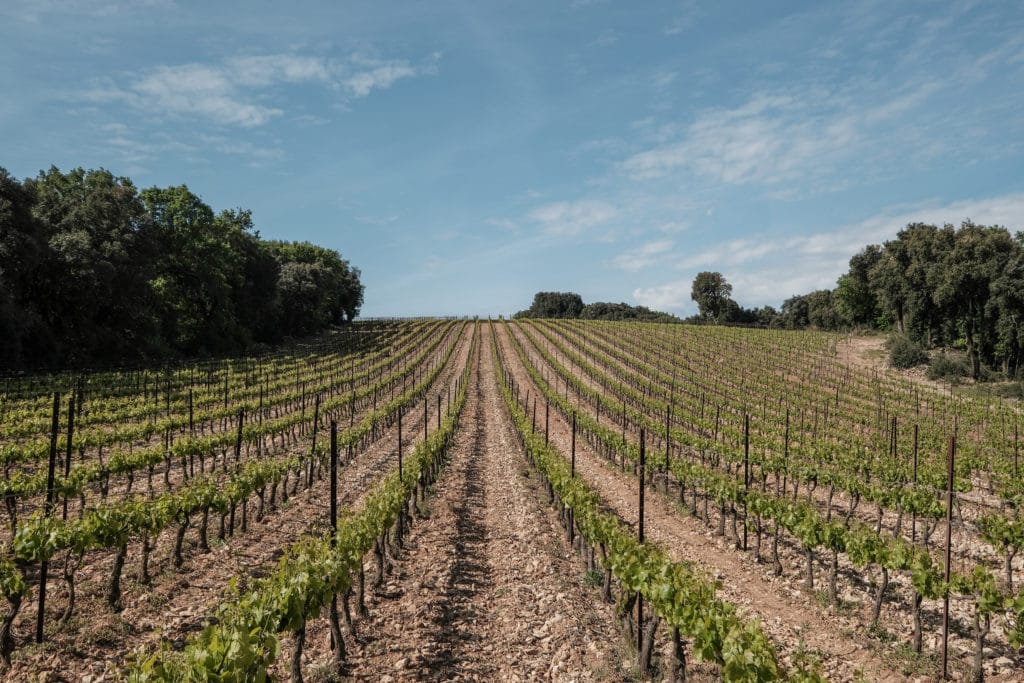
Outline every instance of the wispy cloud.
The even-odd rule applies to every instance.
[[[618,211],[611,204],[600,200],[577,200],[551,203],[537,208],[529,213],[528,218],[542,227],[548,234],[560,236],[575,236],[596,227],[604,225],[616,217]]]
[[[38,23],[58,14],[64,16],[105,18],[133,11],[151,11],[158,8],[169,8],[175,5],[174,0],[13,0],[0,10],[0,16],[7,16],[28,23]]]
[[[352,60],[351,68],[354,72],[342,78],[341,82],[343,87],[350,93],[356,97],[366,97],[374,90],[390,88],[394,83],[401,79],[414,77],[420,72],[404,60],[385,61],[356,56]],[[436,67],[428,67],[429,70]]]
[[[275,88],[298,84],[315,84],[335,90],[348,99],[366,98],[372,91],[389,88],[399,80],[436,71],[437,54],[424,66],[414,66],[405,60],[385,60],[354,54],[342,60],[331,60],[322,57],[292,54],[234,57],[218,64],[194,63],[155,67],[121,80],[108,79],[95,83],[93,87],[77,95],[80,99],[95,103],[118,103],[149,112],[207,119],[219,124],[246,127],[261,126],[284,113],[282,106],[276,106]]]
[[[679,3],[679,8],[675,17],[663,30],[664,34],[670,36],[680,35],[690,29],[694,25],[699,14],[699,8],[696,0],[684,0]]]
[[[690,299],[692,283],[688,281],[679,280],[652,287],[637,288],[633,292],[633,298],[639,304],[655,310],[677,312],[688,307],[687,303]]]
[[[208,162],[211,157],[218,155],[240,157],[253,167],[262,167],[287,157],[284,149],[274,141],[233,138],[227,135],[214,135],[202,133],[172,135],[165,132],[160,132],[144,135],[123,122],[110,122],[96,127],[96,145],[125,166],[125,172],[142,173],[150,171],[148,166],[157,159],[168,154],[197,161]]]
[[[379,216],[361,215],[355,216],[355,220],[360,223],[380,227],[390,225],[398,221],[399,217],[397,214],[389,214],[391,215]]]
[[[740,265],[758,260],[783,248],[782,244],[774,240],[737,239],[716,245],[681,260],[675,267],[685,270],[713,265],[718,266],[726,265],[731,266]]]
[[[871,104],[863,104],[855,92],[832,92],[811,86],[791,92],[758,92],[741,105],[731,108],[711,108],[700,113],[678,134],[670,134],[665,141],[625,159],[621,167],[632,178],[641,180],[662,177],[678,171],[684,171],[718,182],[735,185],[760,185],[776,189],[783,184],[812,179],[816,185],[843,169],[845,164],[854,159],[860,162],[887,155],[885,142],[906,116],[925,105],[940,87],[936,82],[928,81],[915,84]]]
[[[665,239],[648,242],[640,246],[626,251],[613,259],[613,265],[617,268],[631,272],[642,270],[656,264],[669,255],[673,245],[673,241]]]
[[[611,47],[620,41],[620,35],[615,29],[605,29],[592,41],[591,45],[597,47]]]

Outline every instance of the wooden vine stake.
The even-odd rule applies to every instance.
[[[670,462],[670,454],[671,448],[670,437],[671,415],[671,404],[666,409],[665,440],[665,481],[664,485],[666,494],[668,492],[669,484]]]
[[[951,576],[951,532],[953,497],[955,442],[955,435],[950,435],[948,443],[948,468],[947,491],[945,566],[944,578],[945,582],[942,630],[941,665],[941,680],[948,680],[948,647],[949,625],[949,590],[948,586]]]
[[[572,425],[571,448],[571,476],[575,479],[576,461],[576,414],[575,410],[572,414]]]
[[[337,431],[337,422],[332,419],[331,424],[330,449],[330,520],[332,531],[331,547],[336,547],[337,541],[337,480],[338,458]],[[331,636],[331,646],[334,653],[334,660],[337,665],[345,660],[347,655],[340,628],[337,594],[335,593],[332,598],[329,610],[329,620]]]
[[[546,401],[545,410],[545,446],[547,446],[549,442],[549,427],[550,405],[550,401]]]
[[[53,392],[53,403],[51,433],[45,506],[44,513],[47,518],[51,515],[53,508],[55,468],[57,451],[57,436],[59,428],[60,398],[59,392]],[[48,560],[43,559],[40,564],[40,574],[39,597],[36,630],[36,643],[43,643],[43,635],[45,604],[48,567]]]
[[[644,544],[644,507],[645,485],[644,477],[645,465],[645,433],[642,427],[640,433],[639,464],[638,515],[638,542]],[[637,641],[638,661],[642,677],[645,673],[642,653],[643,649],[643,599],[639,592],[636,599],[637,605]]]
[[[749,414],[745,414],[744,418],[744,513],[743,538],[743,551],[748,550],[747,500],[746,494],[748,493],[750,480],[749,469],[749,441],[750,423]]]
[[[913,434],[913,464],[912,475],[913,487],[916,493],[918,474],[918,451],[919,427],[915,422]],[[912,511],[911,534],[911,544],[916,544],[916,505]]]
[[[571,477],[575,479],[576,459],[576,412],[573,410],[571,422],[571,455],[570,459],[571,471]],[[574,521],[574,511],[570,506],[568,509],[568,531],[570,546],[574,543],[575,534]]]
[[[68,407],[68,423],[67,440],[65,452],[64,467],[64,474],[65,480],[69,477],[71,466],[73,437],[74,433],[75,399],[74,394],[69,398]],[[68,498],[66,493],[63,498],[62,520],[67,520],[68,504]]]

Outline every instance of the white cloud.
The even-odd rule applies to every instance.
[[[341,84],[349,93],[356,97],[367,97],[372,90],[389,88],[397,81],[401,79],[416,76],[419,72],[404,60],[383,61],[356,56],[352,60],[351,72],[341,80]]]
[[[71,16],[77,18],[106,18],[137,11],[148,12],[162,8],[173,8],[175,4],[174,0],[13,0],[0,9],[0,16],[8,15],[15,19],[29,23],[39,23],[55,16]]]
[[[144,108],[181,114],[203,116],[221,123],[240,125],[246,127],[261,125],[283,112],[279,109],[245,101],[233,77],[238,75],[229,70],[197,64],[189,64],[180,66],[156,68],[132,85],[130,99]]]
[[[677,234],[686,230],[691,226],[685,221],[674,220],[672,221],[666,221],[657,225],[656,230],[665,234]]]
[[[241,85],[264,87],[279,82],[295,83],[309,81],[327,81],[330,76],[330,69],[326,61],[316,57],[283,54],[279,55],[254,56],[235,58],[228,61],[226,71]]]
[[[620,37],[619,33],[613,29],[606,29],[599,34],[599,35],[591,44],[592,46],[601,47],[610,47],[615,45],[619,41]]]
[[[633,298],[639,304],[654,310],[665,311],[679,311],[688,305],[693,282],[678,280],[654,287],[638,288],[633,291]]]
[[[739,265],[758,260],[780,249],[782,245],[775,241],[752,239],[738,239],[716,245],[682,260],[677,264],[677,268],[684,269],[699,268],[703,266]]]
[[[268,102],[273,96],[273,89],[281,86],[311,83],[333,88],[351,98],[366,98],[372,91],[389,88],[399,80],[436,71],[437,54],[427,66],[415,67],[404,60],[381,60],[353,54],[343,61],[334,61],[321,57],[287,54],[233,57],[220,64],[195,63],[151,68],[120,84],[109,80],[100,82],[79,96],[87,101],[125,104],[138,109],[157,113],[205,118],[219,124],[247,127],[260,126],[283,114],[283,109]]]
[[[651,83],[655,89],[662,90],[670,86],[676,80],[678,73],[674,71],[666,71],[662,70],[655,73],[651,78]]]
[[[880,141],[892,134],[901,118],[923,106],[940,86],[934,82],[924,82],[886,96],[879,103],[864,106],[861,93],[835,92],[809,87],[794,93],[757,93],[738,107],[709,109],[699,114],[682,131],[646,150],[628,157],[622,164],[623,171],[635,179],[657,178],[682,170],[717,181],[734,185],[757,184],[772,186],[810,179],[817,183],[852,159],[883,157],[889,152]],[[795,184],[790,192],[800,193],[804,188]]]
[[[699,14],[699,9],[696,0],[684,0],[680,4],[678,15],[663,29],[664,34],[670,36],[678,35],[683,33],[693,26]]]
[[[613,259],[613,266],[626,271],[638,271],[654,265],[669,253],[674,243],[670,240],[654,240],[620,254]]]
[[[519,232],[519,226],[515,221],[504,218],[490,218],[485,221],[486,224],[500,229],[503,231],[511,233],[515,233]]]
[[[617,210],[611,204],[598,200],[577,200],[551,203],[537,208],[529,213],[529,219],[541,225],[546,232],[553,235],[566,236],[578,235],[592,228],[603,225],[617,216]]]

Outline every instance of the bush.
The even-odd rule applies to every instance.
[[[966,358],[942,353],[931,360],[927,375],[929,379],[936,380],[941,380],[953,383],[957,383],[961,379],[970,375],[970,367]]]
[[[899,335],[891,337],[888,343],[891,365],[896,368],[905,369],[928,363],[928,355],[923,346],[906,336]]]

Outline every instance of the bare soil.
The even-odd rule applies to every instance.
[[[483,353],[477,365],[460,430],[446,472],[428,501],[427,517],[414,525],[396,570],[383,589],[369,601],[370,619],[357,625],[357,644],[346,671],[350,681],[619,681],[628,675],[620,663],[621,638],[615,625],[613,607],[600,601],[599,589],[584,585],[585,568],[573,553],[544,492],[526,464],[500,396],[487,339],[480,340]]]

